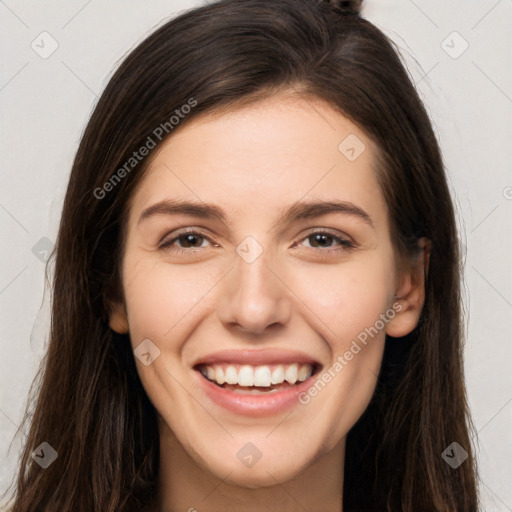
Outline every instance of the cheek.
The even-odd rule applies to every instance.
[[[295,272],[293,278],[293,289],[296,294],[319,319],[325,337],[329,342],[334,353],[346,350],[346,346],[362,332],[374,325],[389,306],[389,301],[393,293],[394,273],[393,275],[392,259],[384,254],[374,254],[337,265],[325,265],[309,266]]]
[[[124,275],[125,282],[130,283],[125,288],[125,293],[132,343],[136,344],[137,340],[146,338],[172,341],[174,331],[181,330],[193,314],[193,310],[201,304],[206,305],[208,301],[203,300],[221,276],[217,277],[216,273],[212,272],[212,268],[203,267],[203,271],[196,265],[171,266],[167,263],[150,259],[146,257],[140,257],[137,261],[127,258],[125,262]]]
[[[389,300],[393,293],[393,279],[392,260],[381,253],[380,257],[361,258],[345,265],[320,267],[295,275],[294,287],[297,293],[311,310],[309,317],[320,319],[314,323],[327,342],[331,353],[331,363],[322,369],[316,382],[303,397],[303,403],[322,403],[330,447],[351,428],[367,407],[374,392],[384,349],[385,325],[382,320],[389,306]]]

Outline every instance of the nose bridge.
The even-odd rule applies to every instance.
[[[237,246],[233,272],[229,273],[230,282],[226,292],[219,304],[219,316],[225,324],[236,325],[239,329],[256,333],[261,333],[269,326],[277,323],[284,324],[288,322],[290,311],[290,300],[287,289],[275,274],[278,265],[272,250],[265,250],[261,244],[253,237],[248,236]]]

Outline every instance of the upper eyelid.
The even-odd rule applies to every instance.
[[[194,234],[199,235],[209,240],[213,243],[212,237],[217,235],[208,229],[203,227],[187,226],[183,226],[185,227],[178,228],[168,232],[162,237],[158,243],[158,245],[172,241],[180,237],[184,236],[188,234]]]
[[[172,236],[171,241],[185,235],[192,234],[199,235],[205,238],[211,239],[211,235],[204,233],[208,231],[203,228],[188,227],[184,227],[168,232],[162,239],[162,241],[166,240],[168,237]]]

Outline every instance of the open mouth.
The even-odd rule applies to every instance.
[[[221,388],[241,394],[255,395],[260,394],[269,394],[293,388],[301,384],[316,374],[319,370],[319,365],[315,363],[302,363],[259,365],[250,365],[226,364],[200,364],[193,368],[200,372],[204,378]]]

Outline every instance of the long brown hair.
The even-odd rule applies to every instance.
[[[320,0],[223,0],[183,13],[154,32],[127,56],[105,89],[84,132],[71,172],[56,245],[51,328],[48,349],[33,385],[33,412],[24,416],[30,427],[18,474],[12,512],[119,512],[141,510],[153,502],[160,458],[156,413],[139,380],[128,337],[116,334],[107,325],[110,303],[123,297],[119,273],[129,201],[147,168],[148,158],[127,169],[126,163],[150,136],[159,147],[174,131],[169,120],[181,106],[195,104],[180,119],[178,130],[203,113],[235,108],[240,104],[260,100],[283,90],[300,90],[303,95],[322,99],[361,127],[378,144],[380,161],[378,177],[389,209],[394,245],[402,255],[413,254],[421,237],[427,237],[431,246],[424,307],[417,328],[404,339],[387,339],[379,381],[370,405],[348,435],[345,466],[344,511],[473,512],[477,510],[476,471],[469,433],[471,428],[463,377],[459,250],[454,213],[439,147],[423,105],[392,43],[380,30],[359,15],[357,2],[337,2],[336,6]],[[441,453],[455,441],[469,454],[467,459],[455,469],[444,461]],[[30,456],[45,441],[58,453],[56,460],[44,470]],[[153,134],[158,126],[166,126],[160,139]]]

